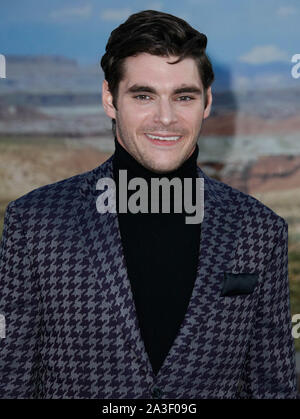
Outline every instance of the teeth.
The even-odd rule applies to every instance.
[[[152,139],[156,139],[164,141],[175,141],[179,139],[181,137],[179,136],[174,136],[166,137],[162,137],[148,134],[146,135]]]

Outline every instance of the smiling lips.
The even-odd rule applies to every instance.
[[[156,144],[165,144],[165,145],[174,143],[180,140],[183,137],[180,135],[161,135],[151,134],[145,133],[146,137],[152,142]]]

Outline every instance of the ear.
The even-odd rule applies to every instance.
[[[211,87],[209,87],[206,92],[206,100],[207,104],[205,109],[204,112],[203,119],[206,119],[210,114],[212,103],[212,96]]]
[[[113,104],[113,98],[110,91],[108,85],[108,83],[105,79],[102,84],[102,103],[105,111],[107,115],[108,116],[113,119],[117,118],[116,117],[116,112],[115,108]]]

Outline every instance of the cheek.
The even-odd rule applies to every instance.
[[[196,112],[192,112],[188,110],[187,110],[180,113],[179,120],[180,121],[186,126],[189,131],[197,131],[201,128],[203,116],[203,113],[202,113],[198,111]]]
[[[153,119],[152,114],[148,111],[147,113],[144,109],[143,111],[139,110],[138,112],[133,112],[130,117],[129,120],[130,122],[130,126],[134,129],[140,134],[144,132],[146,128],[147,130],[148,128],[153,126]]]
[[[120,120],[123,126],[127,127],[127,129],[132,130],[138,130],[140,126],[143,126],[143,124],[146,120],[150,120],[151,118],[151,112],[148,110],[140,106],[134,106],[131,102],[130,104],[126,103],[125,102],[122,106],[123,111],[119,114]]]

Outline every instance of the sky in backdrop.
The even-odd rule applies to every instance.
[[[98,0],[0,0],[0,53],[7,54],[36,55],[34,54],[61,55],[75,59],[82,64],[98,62],[105,50],[105,44],[112,30],[124,21],[130,14],[147,9],[158,10],[176,15],[183,18],[208,37],[208,53],[211,58],[232,68],[237,62],[255,65],[290,61],[293,54],[300,53],[300,0],[184,0],[149,1],[145,0]]]

